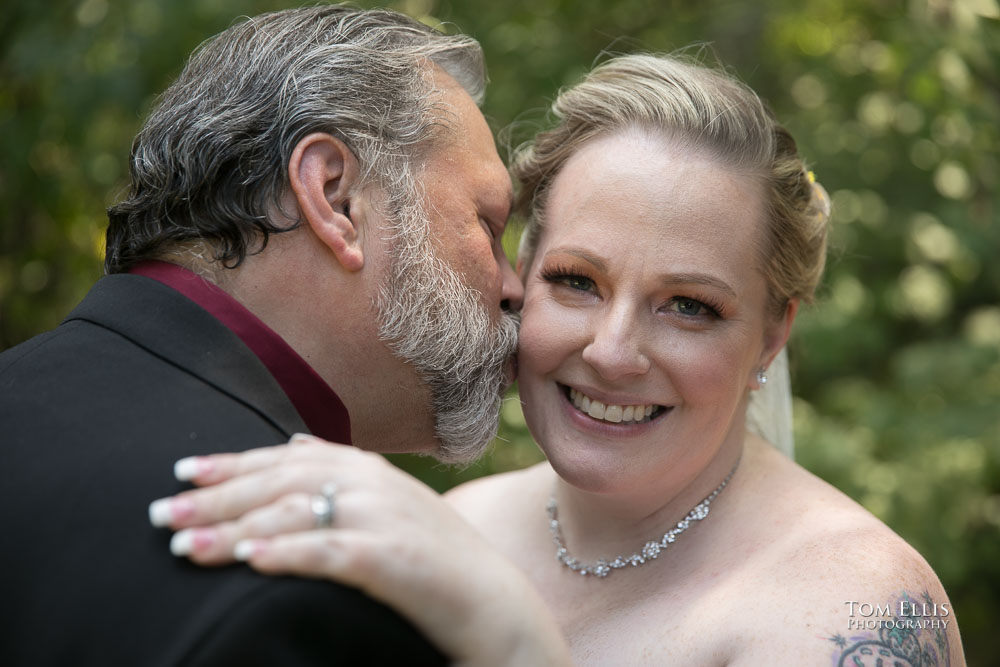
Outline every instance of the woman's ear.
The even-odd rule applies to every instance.
[[[764,336],[764,346],[762,351],[758,369],[766,370],[787,342],[799,307],[799,299],[790,299],[782,316],[770,320],[766,326]],[[751,381],[753,389],[760,389],[760,380],[755,376]]]
[[[364,266],[364,256],[358,227],[350,212],[350,196],[358,184],[359,168],[356,157],[343,142],[327,133],[312,133],[300,140],[293,150],[288,167],[290,186],[304,220],[321,242],[328,246],[342,266],[350,272],[358,271]]]

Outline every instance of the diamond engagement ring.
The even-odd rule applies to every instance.
[[[320,493],[311,497],[310,506],[313,516],[315,529],[323,529],[328,528],[332,525],[334,516],[334,501],[337,488],[335,482],[327,482],[321,489]]]

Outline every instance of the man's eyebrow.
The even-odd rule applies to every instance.
[[[501,225],[506,225],[509,218],[513,211],[515,203],[515,197],[513,191],[509,189],[506,193],[506,197],[497,202],[503,201],[502,206],[505,204],[506,215],[500,216],[503,218],[499,221]]]
[[[515,204],[515,198],[513,190],[508,190],[505,198],[502,196],[495,201],[498,207],[489,212],[496,217],[496,222],[502,229],[507,226]]]

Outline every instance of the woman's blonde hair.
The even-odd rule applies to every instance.
[[[762,179],[766,189],[768,231],[763,264],[774,315],[784,313],[790,298],[810,302],[824,268],[829,204],[825,191],[813,181],[797,151],[795,141],[752,90],[728,74],[679,56],[638,54],[615,57],[595,67],[581,82],[561,92],[551,107],[558,125],[541,133],[514,153],[511,171],[520,184],[517,208],[529,218],[521,243],[521,261],[530,267],[543,225],[548,189],[568,159],[594,138],[633,128],[658,132],[699,150],[706,150],[733,168]]]

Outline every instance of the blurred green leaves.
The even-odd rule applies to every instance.
[[[798,459],[808,468],[854,497],[917,547],[938,571],[951,595],[973,665],[995,661],[991,632],[1000,613],[1000,234],[1000,7],[997,0],[708,0],[510,0],[504,3],[449,0],[399,0],[388,4],[448,30],[462,29],[483,43],[492,77],[484,112],[501,134],[502,149],[523,140],[545,123],[545,109],[559,87],[573,82],[606,51],[669,51],[700,43],[764,96],[791,130],[834,203],[831,257],[818,305],[801,313],[791,345]],[[56,325],[99,276],[106,208],[124,182],[131,140],[156,94],[178,73],[189,51],[237,17],[292,5],[278,0],[89,0],[40,3],[10,0],[0,34],[0,348]],[[503,430],[491,457],[461,472],[411,457],[393,457],[439,489],[485,473],[514,469],[540,460],[512,396],[502,413]]]

